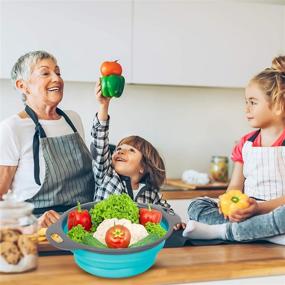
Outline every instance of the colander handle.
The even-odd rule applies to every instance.
[[[181,219],[181,217],[173,212],[174,211],[168,208],[164,208],[165,212],[166,216],[167,215],[169,223],[169,226],[173,228],[176,224],[178,224],[182,222]]]
[[[63,231],[60,224],[61,220],[58,221],[50,226],[49,226],[46,232],[46,237],[50,244],[54,247],[58,248],[62,250],[70,250],[74,249],[74,242],[71,240],[66,238],[66,234]],[[55,241],[52,237],[53,234],[57,234],[60,237],[61,241],[59,242]]]

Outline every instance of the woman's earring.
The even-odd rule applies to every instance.
[[[26,94],[22,93],[22,101],[25,103],[27,99],[27,98]]]

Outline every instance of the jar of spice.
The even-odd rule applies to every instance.
[[[227,182],[228,180],[228,158],[225,156],[212,156],[212,158],[210,168],[210,175],[213,180],[219,182]]]
[[[32,214],[33,208],[34,208],[33,204],[24,202],[16,202],[9,200],[0,202],[0,272],[11,273],[28,271],[36,268],[38,263],[37,236],[37,219]]]

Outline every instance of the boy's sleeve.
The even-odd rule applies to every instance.
[[[111,155],[109,147],[109,116],[107,121],[99,121],[96,113],[95,119],[94,117],[91,133],[92,138],[92,142],[90,147],[91,153],[93,159],[92,164],[95,180],[95,181],[102,180],[108,172],[108,171],[112,171],[111,166]]]

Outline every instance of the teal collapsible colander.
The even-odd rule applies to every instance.
[[[74,210],[78,207],[75,207],[65,212],[57,222],[49,227],[46,233],[47,238],[50,244],[53,246],[63,250],[68,250],[73,253],[75,262],[80,268],[89,273],[97,276],[111,278],[119,278],[128,277],[140,274],[149,269],[155,262],[158,253],[163,247],[167,238],[171,235],[174,225],[181,222],[180,217],[165,210],[159,206],[155,205],[151,207],[159,210],[162,214],[161,226],[165,228],[167,232],[165,236],[152,243],[139,247],[119,249],[101,248],[97,248],[74,242],[67,235],[67,220],[69,212]],[[92,202],[80,205],[82,209],[89,209],[94,206],[97,202]],[[61,237],[62,241],[59,243],[52,239],[51,235],[56,234]],[[147,204],[137,204],[139,208],[148,208]]]

